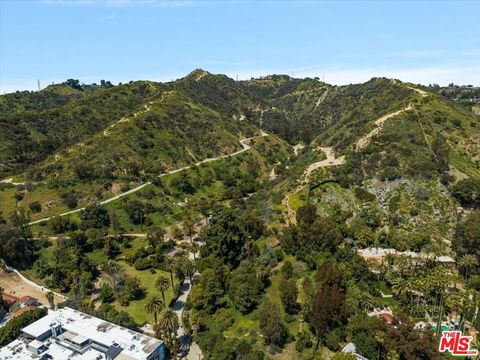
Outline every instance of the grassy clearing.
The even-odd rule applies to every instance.
[[[243,315],[236,311],[231,311],[232,316],[234,321],[232,325],[226,330],[222,333],[228,338],[240,338],[248,335],[252,333],[259,333],[259,323],[257,317],[258,311],[255,311],[247,315]]]
[[[290,196],[289,204],[292,209],[296,211],[299,208],[307,204],[306,199],[306,193],[308,190],[301,189],[303,190]]]
[[[149,270],[139,271],[122,260],[118,262],[125,271],[126,275],[139,278],[141,285],[145,291],[145,295],[142,299],[131,301],[128,306],[123,306],[118,303],[115,303],[115,307],[119,310],[126,311],[131,316],[132,316],[137,323],[142,324],[146,322],[153,324],[154,322],[154,317],[145,310],[145,305],[148,299],[148,297],[154,294],[161,296],[161,293],[155,288],[155,283],[159,276],[163,276],[170,278],[169,273],[157,269],[153,272]],[[169,304],[173,297],[173,293],[171,287],[165,292],[166,305]]]
[[[14,196],[16,192],[16,188],[14,187],[10,187],[6,188],[1,188],[0,193],[0,213],[7,215],[11,214],[14,211],[16,203]]]

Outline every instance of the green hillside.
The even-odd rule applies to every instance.
[[[137,82],[126,85],[121,85],[113,87],[91,87],[84,89],[75,89],[65,85],[57,85],[49,87],[39,92],[26,92],[10,94],[0,96],[0,106],[3,115],[0,120],[2,131],[0,135],[0,177],[4,177],[24,171],[29,166],[40,162],[49,155],[82,141],[103,129],[115,121],[130,114],[136,109],[149,101],[151,97],[158,93],[159,89],[148,82]]]
[[[205,359],[343,359],[338,353],[348,342],[354,342],[360,354],[370,359],[441,359],[433,328],[457,315],[462,328],[480,327],[476,311],[480,305],[480,117],[463,103],[439,90],[379,77],[362,84],[333,86],[314,79],[297,79],[281,74],[240,82],[199,69],[182,78],[168,83],[141,81],[120,85],[83,85],[71,79],[40,91],[0,95],[1,120],[0,147],[0,193],[0,257],[43,286],[68,294],[67,305],[135,329],[148,323],[173,353],[180,347],[174,335],[155,323],[185,290],[182,330],[199,346]],[[382,308],[392,312],[392,324],[372,312]],[[371,247],[389,249],[382,257]]]

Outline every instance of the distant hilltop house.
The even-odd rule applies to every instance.
[[[75,310],[68,308],[63,308],[55,311],[50,310],[47,315],[22,329],[22,335],[16,340],[0,349],[0,360],[14,360],[35,359],[44,360],[48,359],[61,360],[75,359],[80,360],[94,360],[98,359],[113,360],[163,360],[165,356],[164,342]]]

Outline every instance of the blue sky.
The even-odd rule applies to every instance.
[[[480,1],[413,2],[403,1],[394,2],[272,1],[220,1],[86,0],[2,1],[0,5],[0,93],[36,88],[38,78],[43,86],[75,77],[86,83],[107,79],[115,83],[141,79],[166,81],[182,77],[197,67],[242,79],[274,73],[293,74],[297,77],[318,76],[329,83],[342,84],[362,82],[374,76],[385,76],[418,83],[458,83],[480,85]]]

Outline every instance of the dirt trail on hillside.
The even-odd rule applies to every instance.
[[[289,193],[283,198],[282,203],[286,211],[286,221],[287,225],[296,223],[296,214],[290,205],[290,196],[301,191],[304,186],[310,184],[310,177],[313,172],[318,169],[324,167],[341,165],[345,163],[345,157],[344,155],[336,157],[332,147],[320,147],[314,150],[322,150],[326,155],[326,159],[309,165],[303,173],[300,184],[293,193]],[[368,145],[373,137],[379,133],[382,129],[385,121],[402,113],[413,109],[413,103],[409,103],[407,107],[385,115],[375,121],[375,128],[356,142],[356,151],[359,151]],[[423,98],[429,95],[426,91],[409,86],[407,87],[420,94]],[[296,156],[299,148],[298,145],[293,148]],[[424,134],[427,141],[425,133]]]
[[[376,127],[367,134],[358,140],[355,147],[355,150],[358,151],[364,148],[369,145],[373,137],[379,133],[383,128],[385,121],[391,118],[413,109],[413,105],[411,102],[407,107],[385,115],[375,121],[375,125]],[[418,93],[423,97],[429,96],[426,91],[409,86],[408,88],[412,89]]]
[[[224,155],[220,155],[216,157],[210,158],[205,159],[194,164],[185,166],[177,169],[168,171],[162,174],[158,175],[158,177],[162,177],[179,172],[186,170],[194,166],[198,166],[202,164],[238,155],[249,150],[252,147],[248,144],[251,140],[257,137],[265,137],[270,135],[261,130],[261,134],[260,135],[244,139],[239,141],[242,147],[242,149],[229,154]],[[98,202],[99,205],[104,205],[117,200],[123,197],[138,191],[153,183],[149,181],[127,191],[102,201]],[[85,207],[76,209],[56,215],[57,216],[61,217],[77,213],[85,209]],[[48,221],[54,217],[55,215],[46,218],[44,218],[30,222],[28,225],[36,224]]]
[[[293,150],[295,155],[297,155],[302,151],[305,146],[302,144],[297,144],[293,146]]]
[[[285,208],[286,212],[286,225],[296,224],[296,212],[291,208],[290,203],[290,195],[299,193],[302,190],[304,186],[309,184],[311,175],[317,169],[325,167],[341,165],[345,163],[345,156],[336,157],[334,151],[332,147],[319,147],[314,150],[320,150],[324,152],[327,158],[325,159],[311,164],[307,167],[302,175],[300,185],[298,185],[294,192],[286,195],[282,200],[282,204]]]
[[[13,181],[13,177],[11,177],[0,181],[0,183],[6,183],[11,184],[16,186],[20,186],[25,185],[25,182],[15,182]]]
[[[286,213],[285,219],[286,225],[291,225],[296,224],[296,212],[291,208],[290,203],[290,198],[291,194],[289,193],[284,197],[282,201],[282,205],[284,206]]]
[[[103,131],[103,135],[105,136],[109,136],[110,133],[109,133],[108,129],[114,128],[116,125],[125,122],[127,122],[131,119],[128,117],[123,117],[115,123],[114,123],[108,127],[110,128],[108,128]],[[133,113],[133,117],[135,118],[139,115],[147,112],[151,110],[151,105],[154,103],[150,101],[149,103],[144,105],[145,110],[139,112]]]
[[[332,147],[320,147],[314,150],[320,150],[324,152],[327,158],[318,162],[309,165],[306,169],[302,176],[303,178],[302,183],[306,184],[310,183],[310,177],[312,172],[320,168],[331,166],[341,165],[345,163],[345,156],[336,157],[334,151]]]
[[[328,93],[329,93],[329,89],[327,87],[327,89],[318,99],[315,105],[314,110],[316,110],[319,106],[325,99]]]

